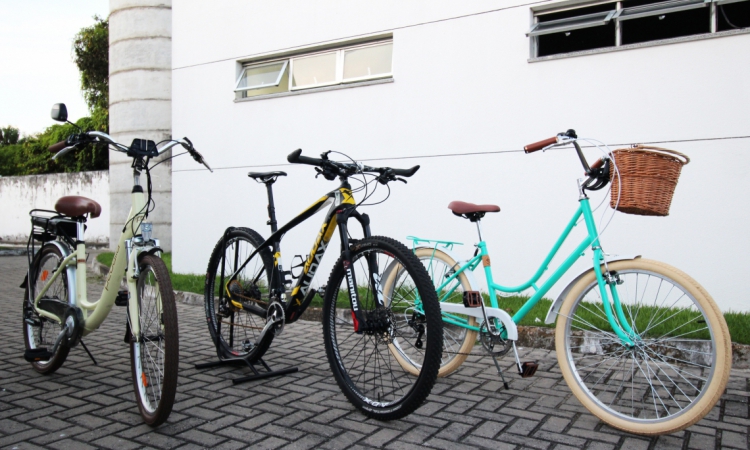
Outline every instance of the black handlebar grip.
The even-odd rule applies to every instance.
[[[48,147],[48,150],[52,153],[56,153],[67,147],[67,142],[68,141],[64,140],[59,142]]]
[[[325,163],[322,159],[306,157],[307,156],[301,156],[302,149],[299,149],[289,154],[287,158],[288,162],[296,164],[304,164],[316,166],[321,166]]]
[[[301,149],[297,149],[291,153],[287,156],[287,161],[290,163],[298,163],[298,161],[302,151]]]
[[[420,167],[421,166],[417,165],[409,169],[392,169],[393,174],[397,176],[410,177],[416,173],[419,169]]]

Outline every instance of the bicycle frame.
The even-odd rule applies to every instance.
[[[83,239],[83,222],[77,222],[77,232],[76,247],[73,251],[68,245],[60,241],[51,241],[62,251],[63,259],[46,283],[38,293],[33,293],[33,282],[29,287],[35,310],[41,316],[59,323],[65,319],[39,308],[39,302],[52,284],[65,271],[68,278],[68,306],[82,310],[83,318],[82,337],[87,335],[98,328],[108,315],[117,297],[122,273],[126,274],[129,295],[128,310],[130,317],[138,317],[137,287],[138,269],[138,255],[144,252],[149,253],[160,252],[158,239],[153,239],[153,245],[146,243],[139,237],[141,224],[145,218],[146,200],[139,179],[140,172],[134,170],[134,187],[131,196],[132,204],[108,273],[101,296],[98,300],[91,302],[87,299],[86,278],[86,248]],[[137,337],[140,332],[138,320],[130,321],[131,333]],[[27,274],[27,280],[33,280],[32,274]]]
[[[601,269],[604,259],[592,211],[587,197],[581,196],[578,209],[534,275],[525,283],[515,286],[504,286],[494,282],[488,250],[485,241],[480,241],[477,245],[479,251],[474,257],[455,270],[436,290],[440,292],[447,287],[462,273],[467,270],[473,270],[482,263],[489,291],[490,302],[493,309],[498,307],[496,291],[507,293],[518,293],[531,287],[536,291],[512,318],[514,323],[519,323],[526,315],[583,254],[590,245],[593,252],[593,269],[597,279],[607,318],[613,330],[625,345],[633,345],[633,339],[637,337],[626,320],[615,286],[616,282],[604,276]],[[582,215],[587,229],[587,235],[540,287],[536,285],[561,247],[579,221]],[[467,320],[456,316],[444,314],[443,320],[449,323],[478,331],[479,327],[469,325]],[[456,289],[457,283],[440,300],[442,301]],[[606,287],[608,286],[613,301],[610,302]]]
[[[357,219],[363,227],[364,237],[370,237],[369,216],[357,211],[351,188],[346,180],[342,179],[341,185],[324,196],[279,229],[275,230],[275,213],[271,202],[269,208],[270,221],[272,232],[271,236],[260,245],[230,277],[229,281],[233,280],[256,254],[264,249],[273,250],[274,268],[270,283],[270,292],[278,296],[284,305],[286,322],[291,324],[298,319],[309,305],[317,291],[311,290],[310,286],[335,230],[338,225],[344,259],[349,260],[349,239],[347,223],[350,217]],[[308,256],[287,301],[286,297],[284,273],[282,267],[280,245],[281,240],[287,232],[316,214],[328,205],[331,205],[326,215]],[[356,298],[356,290],[351,291],[356,284],[353,272],[347,268],[347,273],[351,274],[350,295],[352,294],[352,307],[355,315],[359,316]],[[219,286],[228,286],[222,274]],[[262,310],[257,308],[250,310],[260,314]],[[224,267],[220,270],[223,275]]]

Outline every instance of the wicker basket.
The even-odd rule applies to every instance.
[[[615,170],[610,170],[610,179],[612,184],[610,206],[616,210],[630,214],[656,216],[667,216],[678,179],[683,165],[689,163],[690,159],[684,154],[671,150],[637,144],[630,148],[616,150],[611,153],[619,171],[619,181]],[[623,187],[620,190],[620,181]]]

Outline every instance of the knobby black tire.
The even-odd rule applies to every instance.
[[[324,341],[328,360],[337,383],[349,401],[366,415],[379,420],[392,420],[401,418],[413,412],[425,401],[435,383],[440,366],[442,349],[442,322],[436,293],[425,269],[412,252],[402,244],[390,238],[374,236],[351,245],[351,259],[358,288],[358,305],[363,312],[371,311],[375,305],[374,289],[365,274],[369,271],[368,254],[378,259],[378,273],[381,283],[390,275],[386,273],[398,265],[402,280],[395,291],[405,298],[418,294],[423,304],[424,315],[419,314],[419,321],[426,329],[421,346],[415,344],[415,336],[412,329],[396,328],[407,324],[395,321],[393,313],[410,306],[396,297],[383,299],[391,314],[389,331],[382,333],[355,333],[353,324],[343,256],[335,263],[326,288],[323,313]],[[422,367],[416,376],[402,368],[393,353],[407,346],[414,346],[408,353]]]
[[[153,427],[157,426],[165,422],[171,413],[174,403],[178,379],[179,343],[177,310],[171,280],[165,263],[156,256],[147,254],[139,258],[139,276],[137,282],[137,298],[128,300],[138,302],[139,317],[129,317],[129,321],[140,320],[140,335],[132,334],[130,343],[131,369],[135,394],[141,415],[145,423]]]
[[[560,309],[556,331],[556,347],[561,372],[574,394],[589,411],[611,426],[632,433],[647,435],[659,435],[677,432],[699,421],[714,407],[724,391],[731,368],[731,341],[725,320],[717,305],[701,285],[681,270],[660,262],[640,258],[607,264],[610,273],[617,277],[616,289],[627,321],[636,334],[634,349],[626,348],[612,331],[606,319],[596,277],[592,269],[573,286]]]
[[[34,293],[38,293],[45,283],[42,279],[52,275],[59,263],[63,258],[61,253],[57,246],[51,244],[42,246],[34,260],[31,271],[31,279],[27,280],[27,286],[25,290],[23,305],[23,326],[25,349],[45,348],[51,350],[58,335],[62,329],[62,325],[51,320],[42,318],[34,312],[32,303],[34,299],[30,297],[30,286],[35,285]],[[70,348],[65,345],[60,345],[52,358],[47,361],[30,362],[34,370],[42,374],[52,374],[62,366],[68,356]],[[56,299],[67,306],[68,303],[68,291],[67,274],[62,272],[45,294],[45,298]],[[31,325],[26,322],[27,317],[39,325]]]
[[[274,333],[269,331],[259,342],[257,338],[265,324],[265,311],[237,310],[227,315],[226,286],[218,286],[222,262],[224,258],[224,277],[231,274],[244,263],[251,253],[263,243],[264,239],[254,230],[247,228],[235,228],[228,233],[226,237],[219,240],[211,254],[208,264],[204,292],[204,304],[210,336],[221,358],[232,357],[246,358],[250,362],[255,362],[265,354],[273,341]],[[268,301],[268,285],[273,269],[273,258],[269,250],[262,250],[244,268],[239,278],[256,276],[258,271],[265,272],[257,286],[263,301]],[[243,289],[250,289],[250,286],[243,286]],[[225,277],[224,283],[228,283]]]

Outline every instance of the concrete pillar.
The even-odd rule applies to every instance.
[[[171,138],[171,0],[110,0],[109,35],[109,121],[110,133],[117,142],[129,145],[134,138],[149,139],[157,142]],[[132,159],[119,152],[110,152],[110,246],[114,248],[118,243],[130,206],[130,195],[133,184],[131,164]],[[167,251],[172,249],[171,227],[171,161],[165,161],[152,171],[152,190],[156,208],[148,217],[154,225],[153,235],[161,240],[162,247]],[[145,191],[145,175],[140,178]],[[161,158],[167,158],[172,155],[168,152]]]

